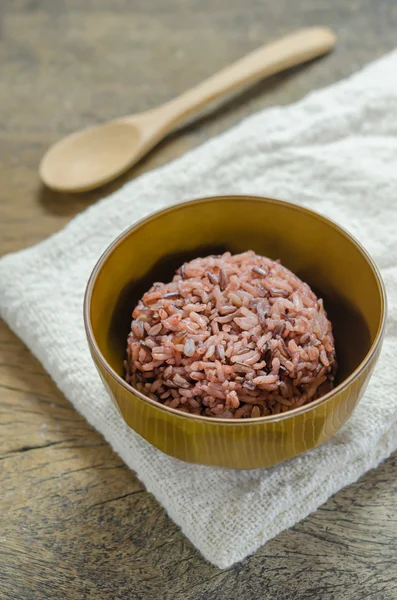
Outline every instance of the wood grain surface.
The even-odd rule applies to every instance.
[[[332,83],[393,48],[396,43],[397,7],[395,0],[325,0],[229,1],[193,0],[2,0],[0,7],[0,250],[2,254],[31,245],[63,227],[73,216],[128,179],[170,160],[266,106],[296,101],[311,89]],[[245,599],[261,598],[282,600],[353,599],[396,600],[397,512],[396,456],[337,495],[307,519],[262,547],[255,555],[224,572],[207,563],[168,518],[163,510],[103,440],[68,403],[36,360],[3,322],[0,327],[0,598],[17,600],[44,599]],[[50,144],[70,131],[113,117],[156,106],[268,40],[300,27],[319,24],[333,27],[339,37],[338,49],[329,57],[260,84],[172,136],[121,181],[99,191],[78,196],[61,195],[42,188],[36,173],[41,156]]]

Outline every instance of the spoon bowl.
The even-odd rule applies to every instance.
[[[43,181],[51,188],[60,191],[86,191],[107,183],[123,173],[137,160],[141,146],[141,136],[138,128],[131,123],[112,121],[70,135],[56,143],[44,156],[40,166],[40,175]]]

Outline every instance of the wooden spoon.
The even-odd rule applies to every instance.
[[[334,47],[336,38],[330,29],[315,27],[301,30],[262,47],[236,62],[185,93],[161,106],[143,113],[127,116],[77,132],[61,140],[49,149],[43,158],[40,167],[40,175],[44,183],[55,190],[73,192],[80,192],[96,188],[112,180],[127,170],[140,159],[183,120],[214,100],[232,91],[246,87],[264,77],[272,75],[326,53]]]

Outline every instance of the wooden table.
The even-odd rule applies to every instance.
[[[339,494],[303,522],[269,542],[253,556],[225,572],[208,564],[167,517],[163,510],[102,439],[70,406],[38,362],[3,323],[0,332],[0,480],[0,598],[21,600],[34,599],[238,599],[397,599],[397,514],[396,456]],[[278,0],[272,3],[255,0],[216,2],[209,0],[3,0],[1,4],[0,153],[0,249],[3,254],[34,244],[64,226],[75,215],[117,186],[80,196],[59,195],[41,187],[36,170],[41,156],[49,145],[63,135],[89,124],[157,105],[268,40],[302,26],[321,24],[333,26],[340,40],[336,52],[326,59],[271,79],[171,137],[123,181],[179,155],[265,106],[296,101],[311,89],[332,83],[386,52],[396,45],[397,7],[395,0],[332,0]]]

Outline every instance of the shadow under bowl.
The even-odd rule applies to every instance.
[[[177,205],[152,215],[129,228],[109,246],[96,265],[88,282],[84,304],[85,325],[91,354],[104,383],[126,423],[140,435],[163,452],[187,462],[243,469],[248,469],[271,466],[321,444],[332,436],[349,418],[365,389],[379,355],[384,331],[386,315],[386,295],[379,271],[363,247],[343,229],[319,214],[296,205],[275,199],[244,196],[223,196],[197,200]],[[140,297],[157,281],[171,281],[175,271],[182,263],[195,257],[224,252],[239,253],[250,249],[261,255],[276,259],[310,285],[317,295],[322,298],[334,331],[338,364],[336,386],[331,392],[309,404],[282,414],[251,419],[230,420],[186,414],[148,398],[127,384],[123,378],[126,341],[130,328],[132,311]]]

